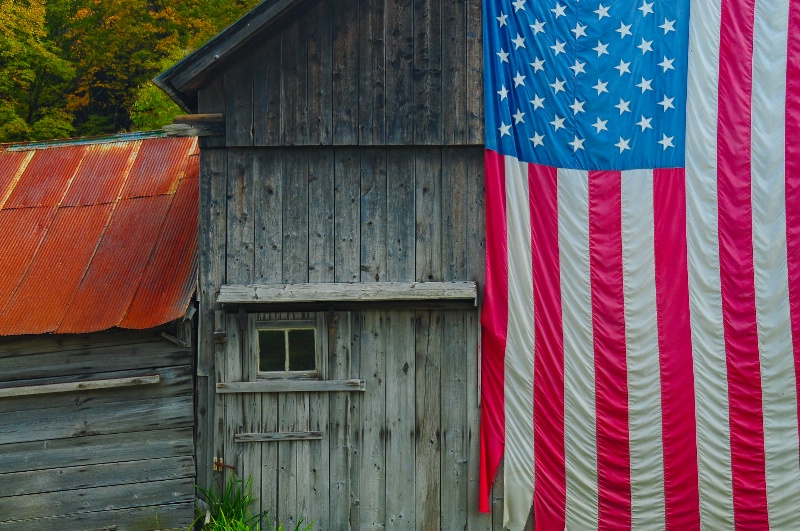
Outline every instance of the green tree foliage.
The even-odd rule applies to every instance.
[[[0,110],[0,141],[35,140],[68,136],[103,134],[135,129],[153,129],[170,122],[179,109],[148,80],[198,47],[256,4],[257,0],[0,0]]]
[[[45,0],[0,0],[0,60],[0,140],[9,141],[50,138],[67,136],[73,132],[72,117],[64,108],[63,91],[75,73],[72,63],[62,56],[56,43],[51,40],[47,25]]]

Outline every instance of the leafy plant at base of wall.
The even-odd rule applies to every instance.
[[[202,531],[259,531],[260,527],[259,523],[262,517],[266,519],[267,531],[288,531],[280,520],[275,527],[271,524],[266,512],[253,515],[250,509],[251,504],[256,501],[252,494],[252,477],[248,477],[247,481],[238,478],[235,474],[231,474],[224,488],[218,493],[197,487],[204,496],[209,509],[197,518],[189,529],[193,529],[199,521],[203,520]],[[313,522],[302,528],[304,520],[302,518],[295,527],[293,531],[310,531],[313,527]]]
[[[198,488],[205,498],[209,509],[198,517],[194,524],[202,520],[204,525],[202,529],[206,531],[245,531],[258,530],[262,513],[252,514],[249,506],[256,500],[252,496],[252,477],[249,477],[246,481],[238,478],[235,474],[231,474],[224,488],[219,492]]]

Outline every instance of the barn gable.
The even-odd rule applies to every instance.
[[[483,145],[481,2],[476,0],[461,1],[355,0],[309,1],[267,0],[210,42],[153,80],[191,113],[224,113],[226,146],[371,145]]]

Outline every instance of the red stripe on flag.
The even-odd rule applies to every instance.
[[[800,145],[796,141],[800,136],[800,0],[791,0],[789,7],[787,55],[785,151],[785,176],[787,253],[788,263],[788,278],[791,324],[797,394],[800,401]]]
[[[727,360],[734,518],[736,527],[768,528],[762,398],[756,313],[752,229],[751,181],[751,115],[754,0],[723,0],[721,18],[717,163],[720,269],[724,335]]]
[[[564,529],[566,513],[566,486],[564,424],[564,364],[558,235],[558,185],[556,168],[530,164],[529,168],[534,296],[535,356],[534,383],[534,427],[535,469],[534,512],[537,529]]]
[[[631,527],[631,499],[626,348],[623,276],[621,218],[621,172],[593,171],[589,173],[589,236],[596,391],[598,491],[598,525],[600,529],[622,529]]]
[[[489,512],[491,486],[504,451],[505,439],[504,384],[505,353],[508,327],[508,262],[505,169],[504,157],[490,150],[485,150],[486,206],[486,277],[481,321],[482,327],[482,351],[481,355],[482,385],[481,437],[480,441],[481,459],[479,494],[479,511]]]
[[[681,169],[654,170],[654,235],[656,300],[660,365],[665,504],[667,529],[700,529],[699,482],[697,455],[693,368],[689,301],[687,253],[685,171]]]

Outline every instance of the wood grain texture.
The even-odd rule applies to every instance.
[[[329,489],[328,494],[329,502],[328,529],[347,529],[349,522],[349,507],[351,500],[351,487],[350,476],[352,455],[350,444],[350,413],[351,395],[347,393],[329,394],[328,446],[329,464]],[[328,334],[330,348],[328,359],[328,377],[332,379],[349,379],[355,373],[351,372],[351,312],[337,312],[334,316],[333,322],[329,323]]]
[[[386,72],[385,109],[386,143],[390,145],[409,145],[413,143],[414,122],[414,5],[407,0],[385,0],[386,18],[386,44]]]
[[[440,398],[441,408],[441,526],[456,529],[468,529],[468,483],[469,469],[467,430],[468,430],[467,393],[467,367],[469,363],[466,349],[467,333],[465,329],[466,323],[466,312],[455,311],[443,314],[443,341],[441,354],[442,362]]]
[[[78,405],[96,402],[135,400],[145,398],[160,398],[192,395],[192,370],[189,364],[180,366],[161,368],[158,374],[159,382],[144,389],[134,386],[103,388],[94,388],[90,387],[65,393],[50,394],[43,396],[32,394],[17,396],[9,396],[0,400],[0,412],[21,411],[35,415],[37,410],[58,407],[74,407]],[[47,388],[64,385],[62,381],[75,380],[76,376],[71,375],[66,377],[46,378],[35,380],[22,380],[9,385],[19,384],[23,387],[8,387],[6,391],[25,389],[27,393],[41,387]],[[141,368],[130,371],[118,371],[93,375],[92,378],[104,378],[108,381],[135,379],[142,374]],[[80,381],[77,385],[84,385],[91,382]]]
[[[153,458],[168,458],[192,455],[192,427],[183,427],[118,433],[103,435],[89,435],[77,438],[57,439],[30,442],[4,446],[0,456],[0,469],[5,473],[21,472],[110,463],[116,463],[125,459],[138,460]]]
[[[283,275],[283,210],[284,196],[282,152],[278,150],[259,150],[255,158],[255,166],[254,201],[258,207],[255,212],[255,279],[259,282],[281,282]]]
[[[386,461],[386,435],[385,430],[386,408],[386,344],[385,329],[389,322],[386,312],[369,311],[361,313],[363,317],[361,333],[360,358],[361,374],[365,377],[368,389],[360,398],[362,403],[360,420],[359,485],[360,492],[357,525],[359,529],[383,529],[386,518],[386,497],[391,494],[387,492]]]
[[[418,145],[435,145],[442,144],[442,50],[441,41],[442,37],[441,0],[414,0],[414,60],[414,102],[413,111],[414,129],[413,144]]]
[[[259,42],[252,48],[253,60],[253,143],[257,146],[276,146],[282,143],[282,74],[281,70],[282,60],[282,37],[280,33]]]
[[[386,223],[387,265],[385,281],[411,281],[415,279],[415,165],[411,149],[387,149],[387,200]]]
[[[308,101],[307,105],[308,137],[308,145],[330,145],[332,141],[332,125],[333,121],[332,102],[333,48],[332,43],[333,21],[332,2],[326,1],[321,1],[309,8],[309,12],[303,22],[307,32],[307,55],[308,59],[307,74],[307,87]]]
[[[358,149],[337,149],[335,153],[334,216],[335,250],[335,282],[358,282],[360,278],[360,157]]]
[[[286,379],[284,380],[263,380],[248,382],[230,382],[217,384],[217,393],[224,394],[263,393],[310,393],[351,392],[366,392],[366,384],[364,379],[329,380],[322,380]]]
[[[296,20],[289,23],[281,35],[283,42],[281,60],[281,71],[282,89],[281,93],[282,109],[282,145],[305,145],[309,143],[307,78],[308,72],[307,39],[307,23],[303,20]]]
[[[87,512],[32,519],[7,521],[0,521],[0,531],[40,531],[44,529],[57,529],[61,531],[77,531],[96,530],[114,528],[118,531],[150,531],[157,528],[168,529],[186,529],[194,519],[194,501],[184,501],[182,502],[96,512]]]
[[[206,86],[199,90],[197,94],[198,106],[198,112],[205,114],[222,114],[224,120],[225,104],[225,93],[224,76],[220,75],[211,80]],[[223,136],[216,136],[204,137],[199,139],[199,145],[201,149],[201,158],[203,150],[225,146],[225,137],[224,133],[227,129],[227,125],[223,124]]]
[[[254,170],[255,158],[253,150],[237,149],[229,149],[228,154],[227,193],[227,234],[226,257],[226,280],[230,282],[245,283],[254,281],[255,257],[254,245],[255,241],[255,211],[254,194],[255,183]]]
[[[38,395],[60,393],[72,393],[80,391],[84,391],[148,385],[154,385],[161,381],[160,375],[156,374],[134,376],[116,378],[96,379],[61,383],[33,385],[9,387],[0,387],[0,398],[29,396]]]
[[[244,403],[241,395],[225,395],[221,397],[224,404],[224,425],[222,435],[223,445],[223,453],[216,457],[222,457],[224,463],[235,468],[224,468],[222,472],[222,478],[226,484],[232,474],[241,477],[246,477],[244,466],[244,449],[234,443],[235,434],[244,431],[256,431],[244,429]],[[225,344],[224,353],[221,361],[224,365],[224,373],[225,381],[240,381],[243,377],[243,371],[242,334],[246,332],[239,329],[238,315],[232,314],[224,314],[225,329],[229,337]]]
[[[2,497],[24,495],[135,483],[194,477],[194,461],[190,454],[177,457],[157,458],[98,464],[84,465],[0,474],[0,479],[3,485]]]
[[[467,36],[466,49],[466,99],[467,130],[466,145],[482,146],[485,142],[484,138],[483,65],[482,28],[482,0],[466,0]]]
[[[283,254],[282,281],[288,283],[303,283],[308,282],[308,272],[309,254],[308,243],[309,239],[308,200],[308,162],[303,153],[295,152],[286,152],[283,157]]]
[[[321,433],[321,440],[308,444],[308,475],[309,481],[308,486],[309,492],[308,497],[309,511],[301,513],[304,517],[317,520],[315,525],[322,529],[330,529],[329,517],[330,509],[330,500],[329,493],[331,486],[330,476],[331,470],[331,461],[329,452],[330,440],[330,399],[328,393],[309,393],[309,407],[310,417],[308,425],[310,431]],[[319,370],[321,379],[329,379],[329,358],[335,345],[330,343],[329,327],[333,325],[334,315],[317,314],[317,329],[323,331],[318,344],[320,364]]]
[[[255,383],[257,379],[258,361],[258,346],[256,326],[257,316],[251,313],[243,323],[245,329],[241,331],[241,381]],[[262,433],[268,431],[263,428],[262,401],[261,396],[254,394],[241,394],[237,396],[241,403],[242,418],[240,431],[234,435],[234,444],[239,441],[240,433]],[[260,488],[262,481],[262,449],[257,445],[245,445],[241,451],[242,455],[242,461],[241,478],[251,478],[253,490],[257,492],[259,499],[261,495]],[[261,504],[257,501],[256,506]]]
[[[332,38],[333,42],[332,75],[333,145],[358,145],[358,136],[359,40],[359,25],[353,21],[358,21],[359,15],[358,2],[351,0],[330,0],[333,5],[333,29]]]
[[[367,149],[362,152],[361,156],[360,215],[360,231],[361,255],[360,260],[361,282],[377,282],[385,279],[387,266],[386,245],[386,221],[387,205],[386,198],[387,186],[386,157],[385,150],[379,149]]]
[[[225,108],[226,146],[253,146],[253,55],[247,54],[225,72],[224,85],[225,89]]]
[[[474,301],[477,295],[477,285],[473,282],[462,281],[456,282],[373,282],[351,283],[312,283],[276,284],[225,285],[221,287],[218,302],[225,304],[271,303],[339,302],[422,301],[435,300]]]
[[[89,435],[152,430],[168,426],[177,427],[191,426],[193,422],[192,396],[180,396],[162,399],[144,399],[121,402],[98,400],[75,406],[38,409],[35,415],[24,412],[13,411],[0,414],[0,444],[12,444],[25,442],[78,437]]]
[[[112,345],[76,350],[32,353],[27,355],[0,357],[0,382],[16,382],[27,380],[75,375],[82,375],[86,376],[103,372],[134,370],[144,367],[164,367],[188,364],[191,358],[191,349],[181,348],[164,340],[141,343]]]
[[[334,282],[334,245],[335,241],[334,228],[334,155],[331,149],[316,150],[308,154],[308,254],[308,270],[309,282]]]
[[[97,512],[157,505],[169,500],[173,503],[181,503],[193,500],[193,477],[185,477],[176,479],[70,490],[6,497],[0,497],[0,518],[8,521],[29,519],[32,514],[38,518],[93,511]],[[185,515],[190,518],[191,514]]]
[[[465,143],[467,139],[467,31],[467,21],[466,2],[462,0],[441,0],[441,16],[442,32],[441,47],[442,52],[441,65],[442,75],[447,87],[442,90],[441,115],[442,143],[446,145],[460,145]]]
[[[359,8],[358,27],[359,31],[358,52],[358,144],[363,146],[368,145],[381,145],[385,143],[385,87],[386,87],[384,26],[385,18],[383,1],[359,0]]]
[[[415,173],[416,177],[415,220],[416,247],[415,251],[416,265],[416,280],[420,282],[430,282],[443,280],[442,262],[442,204],[443,200],[441,150],[433,148],[420,148],[415,151]]]
[[[468,162],[459,154],[459,149],[443,148],[442,153],[442,185],[443,195],[448,199],[442,201],[441,206],[442,247],[441,256],[443,271],[443,279],[452,280],[467,278],[467,267],[469,258],[467,252],[467,221],[468,213],[475,215],[468,210],[467,197],[469,190],[467,179]]]
[[[415,468],[408,465],[416,462],[415,445],[416,438],[415,395],[416,358],[415,353],[415,317],[413,312],[392,312],[386,331],[386,427],[387,437],[386,460],[386,528],[400,531],[414,527],[416,523]]]
[[[415,482],[416,504],[416,529],[437,529],[441,527],[441,511],[440,502],[442,477],[440,473],[441,451],[441,405],[440,396],[442,364],[441,354],[443,346],[444,321],[442,312],[432,311],[430,312],[417,312],[415,325],[416,329],[415,379],[416,471]]]
[[[349,525],[354,529],[360,529],[361,521],[360,506],[363,493],[360,482],[362,476],[361,471],[364,465],[363,450],[363,439],[362,435],[363,425],[362,419],[365,406],[365,398],[361,393],[350,395],[348,432],[349,450],[350,454],[349,463],[349,474],[348,478],[350,498],[347,505],[349,511],[348,518]],[[361,363],[361,337],[364,326],[364,316],[362,312],[351,312],[350,355],[350,368],[351,374],[358,375],[364,374]]]

